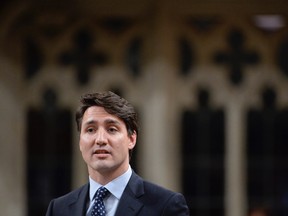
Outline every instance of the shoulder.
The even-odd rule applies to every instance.
[[[89,184],[86,184],[66,194],[55,199],[53,200],[56,201],[72,201],[79,198],[83,193],[87,193],[89,188]]]
[[[57,198],[51,201],[48,207],[46,214],[46,216],[55,216],[82,215],[86,208],[85,205],[89,188],[88,184],[85,185],[75,190],[74,190],[67,194]]]
[[[145,188],[145,193],[152,193],[156,195],[164,197],[163,196],[163,195],[167,196],[171,196],[176,194],[177,193],[164,187],[157,184],[153,183],[149,181],[143,180],[144,190]]]
[[[156,204],[157,208],[161,211],[161,215],[174,216],[174,215],[181,216],[188,216],[189,214],[189,209],[185,199],[183,195],[180,193],[169,190],[161,186],[155,184],[148,181],[144,181],[145,193],[146,197],[148,198],[150,203],[154,203],[153,206]]]
[[[146,180],[145,180],[139,176],[135,173],[133,173],[131,178],[129,182],[130,186],[135,189],[136,187],[138,190],[138,194],[140,193],[148,195],[153,195],[157,197],[170,196],[176,195],[177,193],[164,187]]]
[[[167,204],[182,202],[186,204],[185,198],[184,197],[181,193],[173,191],[156,184],[143,180],[145,195],[150,199],[155,201],[156,202],[162,202]]]
[[[130,181],[134,188],[138,188],[137,191],[138,199],[142,202],[146,209],[150,209],[152,212],[165,213],[162,215],[189,215],[188,207],[186,201],[184,197],[181,193],[175,192],[157,184],[145,180],[140,177],[134,173]]]
[[[64,195],[54,199],[50,201],[48,208],[48,210],[55,209],[59,209],[64,208],[69,205],[77,203],[79,200],[83,202],[84,203],[86,199],[88,192],[89,188],[89,184],[86,184]]]

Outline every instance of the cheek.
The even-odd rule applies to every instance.
[[[83,144],[80,140],[79,145],[80,151],[83,152],[84,148]]]
[[[93,142],[94,138],[93,136],[86,134],[82,134],[84,135],[80,135],[80,143],[84,145],[87,145]]]
[[[82,151],[88,148],[89,144],[89,139],[86,138],[88,137],[82,136],[80,137],[79,146],[81,151]]]
[[[124,153],[127,149],[127,145],[129,145],[125,143],[127,143],[127,140],[123,139],[119,139],[119,140],[113,142],[111,139],[111,144],[110,142],[112,148],[114,149],[116,153],[118,152],[122,154],[123,151]]]

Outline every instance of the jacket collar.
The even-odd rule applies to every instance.
[[[143,206],[143,204],[139,199],[140,197],[144,195],[144,191],[143,180],[138,175],[133,172],[128,184],[125,189],[119,202],[119,203],[115,216],[123,216],[121,215],[129,216],[133,216],[137,215],[137,214]]]

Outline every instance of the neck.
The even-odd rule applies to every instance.
[[[126,168],[125,166],[125,169],[117,170],[118,171],[104,170],[98,171],[91,169],[88,168],[88,171],[91,178],[95,181],[102,185],[106,185],[107,184],[116,178],[120,176],[126,172],[128,170],[129,166],[128,164]]]

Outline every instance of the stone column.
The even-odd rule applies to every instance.
[[[142,124],[141,145],[137,147],[139,149],[140,165],[140,174],[146,179],[176,191],[180,191],[180,171],[179,167],[180,145],[178,142],[178,133],[177,114],[175,104],[175,86],[174,82],[175,70],[175,47],[173,35],[173,26],[169,17],[169,12],[164,8],[166,4],[162,4],[154,10],[158,12],[151,15],[150,31],[148,36],[149,40],[145,46],[146,56],[146,67],[144,72],[145,76],[143,80],[143,90],[141,110],[142,116],[141,115]]]
[[[25,158],[25,110],[23,104],[21,92],[21,86],[19,81],[19,77],[15,68],[10,67],[7,63],[9,61],[5,61],[0,57],[1,72],[0,87],[0,98],[1,102],[0,109],[0,174],[0,203],[1,215],[26,216],[26,193]]]
[[[225,181],[226,179],[225,189],[226,193],[225,196],[225,200],[226,216],[246,216],[246,167],[245,158],[246,160],[245,151],[245,113],[243,107],[243,101],[241,95],[241,91],[235,92],[230,95],[230,100],[226,109],[226,159],[225,163],[226,173]]]

